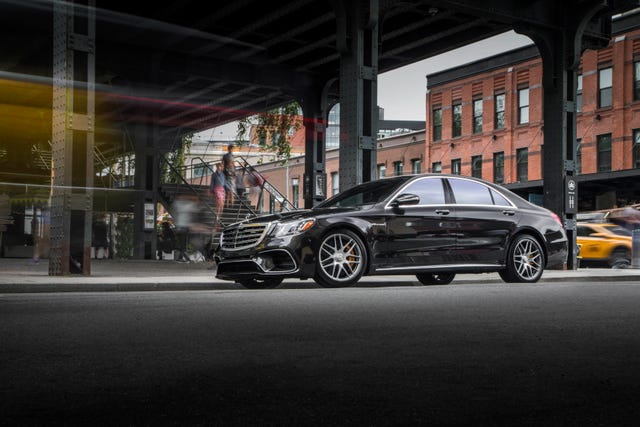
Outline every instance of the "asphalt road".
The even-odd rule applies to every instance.
[[[464,284],[447,286],[337,289],[300,288],[263,291],[236,290],[161,292],[16,294],[0,295],[0,409],[2,425],[280,425],[593,426],[637,425],[640,414],[640,283],[563,283],[524,285],[492,284]]]

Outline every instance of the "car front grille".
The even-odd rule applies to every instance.
[[[222,250],[241,250],[257,246],[264,238],[269,228],[270,223],[240,223],[226,228],[222,234],[221,241]]]

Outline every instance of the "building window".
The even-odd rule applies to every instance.
[[[634,99],[635,101],[640,100],[640,62],[635,62],[634,65]]]
[[[379,179],[387,177],[386,176],[386,165],[382,164],[379,164],[377,170],[378,168],[378,177]]]
[[[496,183],[504,183],[504,152],[498,152],[493,154],[493,181]]]
[[[432,167],[431,169],[432,173],[441,173],[442,171],[442,166],[441,162],[434,162],[433,164],[432,162]]]
[[[331,180],[332,196],[338,194],[339,192],[339,173],[337,172],[332,172],[331,175]]]
[[[640,129],[635,129],[633,132],[633,168],[640,168]]]
[[[326,149],[339,148],[340,122],[339,118],[340,116],[340,104],[336,104],[330,111],[328,117],[328,121],[326,131]]]
[[[606,172],[611,170],[611,134],[606,134],[597,136],[597,162],[598,172]]]
[[[451,173],[454,174],[460,175],[461,173],[461,159],[452,159],[451,162]]]
[[[517,174],[517,182],[526,182],[528,179],[528,148],[522,148],[516,150]]]
[[[412,159],[411,164],[412,162],[412,174],[420,174],[421,172],[421,160],[419,159]]]
[[[496,129],[503,129],[505,126],[505,94],[500,94],[495,96],[495,104],[494,127]]]
[[[458,137],[462,135],[462,104],[458,103],[453,105],[452,110],[452,138]]]
[[[198,178],[206,176],[208,176],[210,172],[209,171],[209,167],[205,164],[201,163],[196,165],[193,168],[193,178]]]
[[[292,182],[292,202],[294,206],[294,208],[298,208],[299,206],[299,179],[297,178],[293,178],[291,182]]]
[[[529,123],[529,88],[518,89],[518,123],[521,124]]]
[[[397,176],[401,176],[403,172],[403,162],[401,161],[398,161],[394,162],[394,175]]]
[[[442,139],[442,110],[439,108],[433,110],[433,141],[438,141]]]
[[[582,140],[577,138],[576,143],[575,164],[575,171],[576,175],[581,174],[582,172]]]
[[[472,175],[473,177],[482,178],[482,157],[483,156],[480,155],[476,156],[472,156],[471,160],[472,170]]]
[[[482,133],[483,121],[483,99],[477,99],[473,101],[473,134]]]
[[[576,112],[581,112],[582,110],[582,76],[581,74],[577,76],[577,83],[576,102]]]
[[[612,67],[604,68],[598,71],[598,86],[599,90],[598,97],[598,107],[601,108],[608,107],[612,106]]]

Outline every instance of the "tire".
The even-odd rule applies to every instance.
[[[629,251],[625,248],[618,247],[613,250],[609,258],[608,263],[610,267],[615,268],[620,268],[618,266],[624,264],[630,264],[631,260],[631,255]]]
[[[508,283],[535,283],[540,279],[545,265],[545,259],[544,252],[539,242],[532,236],[527,234],[523,234],[516,237],[510,245],[507,256],[507,262],[506,269],[500,271],[499,273],[502,279]]]
[[[421,273],[416,275],[418,281],[422,284],[426,286],[433,285],[446,285],[451,283],[455,277],[455,273]]]
[[[247,279],[239,280],[238,283],[248,289],[272,289],[277,287],[282,282],[283,278],[253,278],[251,279]]]
[[[326,235],[322,240],[318,248],[316,259],[316,266],[314,279],[320,286],[329,288],[346,287],[357,283],[364,273],[367,262],[367,252],[364,243],[358,235],[348,230],[337,230]]]

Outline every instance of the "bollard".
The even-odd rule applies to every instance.
[[[640,229],[634,229],[632,233],[632,253],[631,268],[640,268]]]

